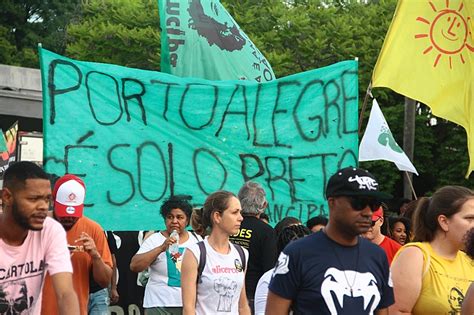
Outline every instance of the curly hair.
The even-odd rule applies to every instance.
[[[471,228],[467,233],[465,237],[465,251],[468,256],[472,258],[470,259],[474,259],[474,228]]]
[[[291,225],[284,228],[283,229],[278,236],[277,245],[277,252],[279,253],[292,241],[306,236],[311,234],[311,232],[306,226],[299,224],[295,225]]]
[[[190,196],[182,195],[174,195],[165,200],[160,209],[161,216],[165,219],[170,214],[173,209],[180,209],[185,213],[188,223],[190,219],[192,212],[192,207],[188,200],[192,199],[191,198]]]

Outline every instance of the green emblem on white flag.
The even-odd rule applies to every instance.
[[[377,140],[382,145],[386,146],[390,148],[394,151],[398,153],[403,153],[403,151],[397,143],[393,137],[393,136],[388,126],[385,121],[385,125],[382,125],[380,129],[380,133]]]
[[[408,171],[419,175],[415,167],[401,148],[394,139],[389,127],[376,100],[374,99],[367,127],[363,137],[360,143],[359,152],[359,161],[387,160],[394,163],[400,171]]]

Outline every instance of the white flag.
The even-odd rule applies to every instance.
[[[393,162],[400,171],[408,171],[419,175],[414,166],[400,146],[398,145],[393,137],[389,127],[376,100],[374,99],[367,127],[360,143],[359,150],[359,161],[363,161],[384,160]]]

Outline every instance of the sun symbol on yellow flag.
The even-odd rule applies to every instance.
[[[466,49],[474,53],[474,47],[468,42],[472,38],[472,34],[469,28],[469,24],[471,19],[469,16],[465,17],[461,14],[464,8],[464,3],[460,2],[459,9],[449,9],[449,1],[445,2],[446,7],[438,9],[432,1],[426,4],[430,6],[434,16],[431,20],[426,16],[418,16],[416,20],[427,25],[427,29],[426,33],[416,34],[414,37],[418,39],[429,38],[429,46],[423,52],[423,54],[429,54],[434,48],[436,52],[436,56],[432,67],[436,67],[444,54],[449,59],[449,68],[452,69],[453,65],[453,57],[458,57],[462,64],[466,64],[466,59],[462,52]]]
[[[397,7],[372,75],[372,87],[388,87],[400,94],[404,95],[427,105],[431,108],[434,115],[446,119],[464,127],[468,138],[469,165],[467,176],[474,170],[474,41],[473,37],[474,25],[474,0],[398,0]]]

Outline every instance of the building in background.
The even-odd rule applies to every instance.
[[[18,120],[18,137],[16,153],[16,160],[24,160],[33,161],[41,165],[43,152],[42,137],[42,88],[40,71],[35,69],[4,65],[0,65],[0,128],[5,132]],[[0,177],[0,187],[2,181]]]

